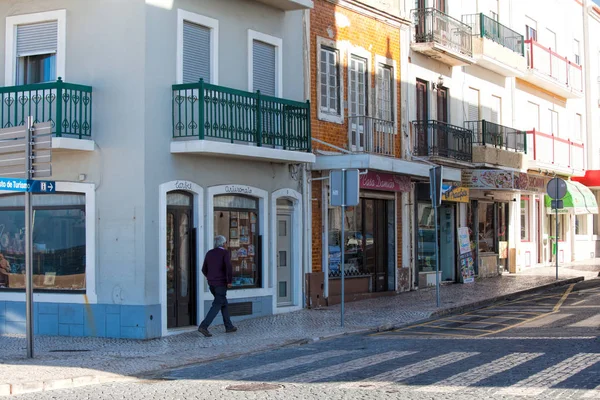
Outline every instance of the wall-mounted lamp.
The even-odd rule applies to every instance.
[[[444,83],[444,80],[442,75],[440,74],[438,78],[436,83],[432,83],[432,87],[434,91],[435,90],[443,87]]]

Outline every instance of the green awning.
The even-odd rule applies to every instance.
[[[566,181],[567,187],[567,193],[563,199],[564,208],[557,210],[561,213],[573,212],[575,214],[598,214],[598,207],[595,195],[591,191],[588,187],[578,182],[572,181]],[[548,214],[556,212],[551,207],[551,198],[547,195],[545,195],[545,206]]]

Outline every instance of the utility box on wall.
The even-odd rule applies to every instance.
[[[306,308],[319,308],[325,305],[325,301],[323,297],[324,293],[324,272],[314,272],[310,273],[306,273],[305,278]]]

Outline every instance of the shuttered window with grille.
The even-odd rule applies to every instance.
[[[48,21],[39,23],[18,25],[16,31],[16,58],[16,84],[21,85],[52,81],[57,80],[56,71],[56,58],[58,46],[58,21]]]

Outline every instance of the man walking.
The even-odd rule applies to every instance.
[[[227,291],[232,285],[232,267],[229,253],[226,249],[226,237],[219,235],[214,238],[214,248],[206,254],[202,269],[202,273],[208,280],[210,292],[213,294],[214,298],[211,308],[205,318],[199,326],[198,331],[206,337],[212,336],[208,328],[220,310],[221,311],[227,334],[238,330],[231,322],[228,310],[228,304],[226,296]]]

